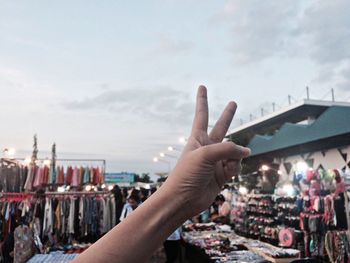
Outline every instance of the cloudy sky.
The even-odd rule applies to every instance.
[[[337,100],[350,100],[350,0],[316,1],[287,0],[281,1],[258,0],[196,1],[155,0],[145,1],[46,1],[42,0],[24,1],[10,1],[0,0],[0,148],[15,147],[20,155],[31,149],[33,133],[37,133],[42,157],[46,157],[52,143],[57,142],[58,157],[72,156],[84,158],[104,158],[108,160],[108,171],[156,172],[168,169],[165,163],[152,164],[152,157],[170,145],[181,147],[178,142],[179,136],[188,136],[193,115],[195,92],[199,83],[208,86],[211,124],[228,101],[235,100],[239,106],[236,120],[231,127],[238,126],[240,118],[247,122],[250,114],[258,115],[262,106],[269,112],[273,101],[280,107],[286,106],[288,93],[296,100],[305,96],[305,86],[309,86],[314,99],[330,99],[329,89],[334,88]]]

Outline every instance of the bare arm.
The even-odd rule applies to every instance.
[[[224,183],[240,172],[242,158],[249,156],[249,149],[236,145],[230,142],[222,142],[231,122],[236,109],[236,103],[230,102],[209,135],[207,131],[208,123],[208,109],[206,88],[202,86],[198,90],[196,111],[190,138],[176,167],[163,186],[129,216],[77,258],[74,262],[120,262],[124,263],[133,262],[145,262],[169,235],[187,219],[201,212],[211,204]]]

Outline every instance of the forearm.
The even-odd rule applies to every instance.
[[[179,199],[179,195],[173,194],[167,185],[164,185],[145,202],[118,225],[76,259],[74,262],[121,262],[125,263],[130,262],[144,262],[162,243],[173,231],[187,219],[183,209],[184,201]]]

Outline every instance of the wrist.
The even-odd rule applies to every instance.
[[[164,200],[166,206],[169,214],[173,217],[177,223],[181,224],[191,217],[189,212],[188,209],[188,204],[189,202],[185,195],[176,188],[178,187],[174,187],[170,180],[164,183],[162,187],[158,190],[162,200]]]

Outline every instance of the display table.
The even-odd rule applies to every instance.
[[[29,263],[47,263],[54,262],[67,263],[71,261],[80,254],[63,254],[62,250],[57,252],[53,252],[49,254],[40,254],[34,255],[31,259],[26,262]]]
[[[182,238],[186,248],[187,259],[192,263],[203,262],[244,262],[242,261],[253,263],[269,262],[282,263],[289,262],[300,257],[300,251],[293,249],[287,249],[276,247],[264,242],[236,235],[233,231],[226,228],[224,232],[221,227],[213,226],[212,224],[207,225],[209,230],[205,230],[204,224],[198,224],[190,227],[185,227],[186,231],[182,233]]]

